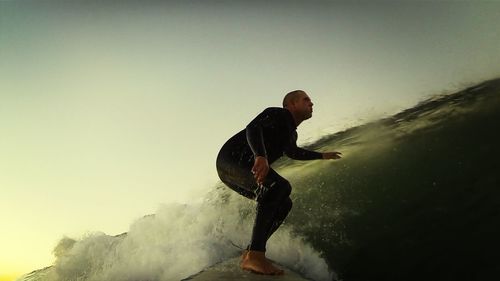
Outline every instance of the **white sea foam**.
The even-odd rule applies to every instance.
[[[110,236],[103,233],[94,233],[78,241],[68,238],[62,239],[54,251],[57,259],[50,272],[29,280],[72,281],[99,281],[156,280],[154,281],[180,280],[194,274],[215,263],[237,255],[241,252],[233,244],[245,246],[250,237],[255,203],[225,189],[220,189],[207,195],[204,201],[193,205],[177,204],[170,204],[160,207],[156,214],[144,217],[134,222],[125,236]],[[301,238],[293,235],[285,224],[275,234],[268,244],[268,253],[269,257],[315,280],[331,280],[333,276],[325,262],[315,250]]]

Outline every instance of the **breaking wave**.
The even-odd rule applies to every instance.
[[[290,161],[284,158],[273,166],[292,183],[294,207],[284,224],[273,236],[268,245],[268,256],[314,280],[332,280],[338,277],[343,280],[495,280],[500,274],[500,206],[500,161],[500,80],[491,80],[453,94],[435,97],[390,117],[326,136],[312,144],[310,148],[321,151],[337,150],[345,154],[341,161]],[[188,205],[172,204],[162,206],[155,214],[141,218],[132,224],[128,233],[116,236],[95,233],[77,241],[69,238],[62,239],[54,251],[57,258],[53,266],[25,275],[22,280],[145,281],[181,280],[211,265],[240,254],[240,250],[232,244],[245,246],[250,236],[255,204],[221,185],[211,189],[202,202]]]

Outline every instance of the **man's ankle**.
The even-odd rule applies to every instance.
[[[247,256],[251,257],[260,258],[265,258],[265,251],[259,251],[253,250],[249,250]]]

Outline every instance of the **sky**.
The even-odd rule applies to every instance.
[[[126,231],[133,221],[156,210],[160,205],[172,202],[190,203],[199,200],[218,183],[214,162],[220,146],[267,106],[280,106],[284,94],[295,89],[305,90],[314,102],[314,117],[299,126],[299,144],[308,143],[324,135],[395,113],[433,95],[451,92],[484,80],[500,77],[500,2],[471,1],[190,1],[0,1],[0,281],[12,280],[15,276],[50,265],[55,261],[51,250],[64,235],[77,238],[98,230],[114,236]]]

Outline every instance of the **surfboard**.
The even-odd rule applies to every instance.
[[[280,264],[275,264],[286,272],[282,275],[275,276],[255,274],[241,269],[239,265],[240,261],[240,257],[236,257],[221,262],[211,266],[194,275],[180,281],[211,281],[215,280],[222,281],[233,281],[237,280],[258,281],[274,280],[289,281],[312,281],[308,279],[302,276],[298,273]]]

